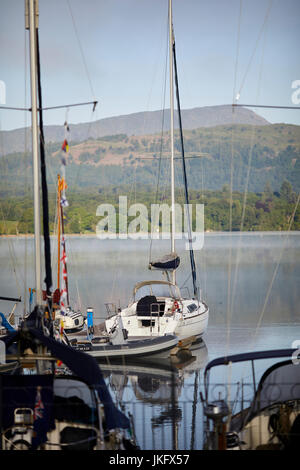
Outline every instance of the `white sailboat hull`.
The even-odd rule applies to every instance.
[[[121,311],[120,314],[122,318],[123,327],[127,330],[129,340],[163,336],[167,334],[174,334],[180,340],[192,337],[198,339],[202,337],[207,327],[209,316],[209,310],[205,303],[200,302],[199,307],[191,313],[184,311],[183,313],[177,312],[164,314],[163,316],[142,316],[135,313],[136,311],[135,305]],[[105,321],[106,330],[109,332],[113,327],[117,319],[118,315],[114,315]],[[181,302],[186,305],[192,303],[188,299]],[[168,302],[169,298],[164,300]]]
[[[208,309],[203,313],[201,313],[190,318],[186,318],[179,322],[177,328],[175,329],[175,333],[179,339],[184,339],[189,337],[194,336],[198,338],[202,337],[207,328],[209,316],[209,311]]]

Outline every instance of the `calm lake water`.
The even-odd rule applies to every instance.
[[[102,368],[114,398],[125,410],[133,415],[139,445],[143,449],[201,449],[203,445],[203,414],[199,394],[203,384],[203,370],[208,361],[222,355],[255,350],[290,348],[294,340],[300,340],[299,282],[300,278],[300,233],[206,233],[203,249],[195,252],[198,278],[203,298],[209,305],[210,315],[208,330],[204,336],[204,343],[194,350],[191,358],[178,360],[173,363],[104,364]],[[150,240],[101,240],[91,237],[69,237],[67,241],[69,284],[72,303],[85,311],[88,306],[94,308],[96,322],[106,318],[105,303],[112,302],[124,307],[130,298],[134,284],[142,280],[160,278],[161,273],[148,270]],[[28,305],[28,288],[34,286],[33,263],[33,238],[0,238],[0,295],[13,297],[20,296]],[[177,250],[181,257],[181,264],[177,272],[177,281],[180,286],[191,290],[189,255],[182,240],[177,243]],[[152,257],[169,252],[169,241],[152,241]],[[8,314],[12,304],[2,301],[0,305],[0,311]],[[56,273],[56,246],[52,240],[53,273]],[[22,315],[23,304],[19,304],[15,316]]]

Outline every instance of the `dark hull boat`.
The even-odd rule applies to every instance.
[[[106,338],[96,338],[90,341],[85,341],[73,339],[71,344],[75,350],[83,351],[97,359],[105,359],[107,358],[112,359],[127,358],[146,357],[159,354],[160,356],[164,357],[164,355],[169,356],[172,349],[176,347],[178,343],[178,338],[174,335],[167,335],[165,336],[157,337],[146,339],[141,339],[133,341],[127,341],[123,343],[113,344],[106,340]]]
[[[100,368],[95,359],[62,343],[45,333],[47,327],[34,312],[30,317],[20,329],[2,338],[5,348],[5,361],[0,367],[1,414],[0,418],[1,438],[0,446],[2,450],[40,450],[95,450],[136,448],[130,437],[132,427],[128,418],[114,405]]]

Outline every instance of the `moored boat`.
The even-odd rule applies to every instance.
[[[300,439],[300,370],[299,349],[282,349],[246,353],[217,358],[208,363],[205,369],[204,376],[205,395],[203,399],[204,407],[204,413],[207,419],[206,428],[206,450],[295,450],[299,447]],[[210,380],[211,371],[218,366],[226,366],[229,379],[222,384],[218,378],[219,397],[215,397],[215,382]],[[272,361],[272,365],[262,369],[261,377],[257,384],[257,376],[258,363],[264,360]],[[247,364],[251,366],[249,371],[252,375],[252,380],[246,381],[244,376],[248,375]],[[240,367],[238,375],[233,372],[233,366],[238,363]],[[230,379],[233,375],[237,378],[237,382],[233,384]],[[248,394],[252,390],[252,397]],[[234,401],[230,398],[234,396]]]
[[[147,337],[164,335],[166,330],[173,324],[173,334],[177,335],[179,339],[184,339],[192,336],[198,339],[203,335],[207,327],[209,315],[209,309],[206,303],[202,300],[200,290],[197,284],[197,272],[194,254],[191,217],[189,211],[189,196],[188,192],[181,115],[175,45],[175,41],[172,14],[172,0],[169,0],[169,18],[168,27],[169,31],[170,101],[171,124],[170,129],[170,161],[171,203],[171,242],[170,253],[156,260],[150,259],[148,269],[161,271],[168,281],[146,281],[136,284],[133,293],[133,299],[129,305],[107,319],[105,323],[106,329],[109,332],[118,316],[121,316],[129,338],[133,339]],[[174,72],[175,78],[176,92],[180,132],[181,150],[185,196],[187,225],[188,245],[191,268],[191,275],[193,283],[193,296],[183,297],[176,282],[176,271],[180,264],[180,258],[176,252],[175,247],[175,183],[174,160],[175,156],[174,135]],[[160,286],[160,292],[154,292]]]

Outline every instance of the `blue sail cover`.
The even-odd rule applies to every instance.
[[[156,269],[166,271],[170,271],[176,270],[180,263],[180,257],[175,253],[171,253],[167,255],[166,255],[159,259],[155,261],[151,261],[149,264],[149,269]]]
[[[75,350],[71,347],[59,342],[52,338],[44,335],[41,331],[35,328],[26,328],[24,332],[26,332],[26,341],[28,333],[37,339],[49,349],[53,356],[59,359],[75,374],[97,390],[100,399],[103,404],[105,413],[106,423],[108,430],[119,428],[126,429],[130,429],[130,423],[128,419],[114,404],[98,364],[95,359],[83,352]],[[6,349],[12,346],[17,341],[22,339],[22,329],[2,338],[6,345]]]

